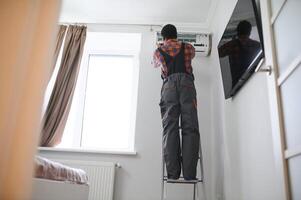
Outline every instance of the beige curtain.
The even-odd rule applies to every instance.
[[[32,178],[34,165],[33,159],[39,139],[40,127],[40,122],[44,91],[47,83],[55,46],[55,36],[61,1],[59,0],[40,1],[34,0],[0,0],[0,23],[1,27],[0,36],[0,129],[0,200],[26,200],[31,199],[30,194],[32,183]]]
[[[43,124],[41,136],[41,146],[54,146],[60,143],[67,119],[70,109],[73,95],[76,84],[77,79],[86,36],[86,27],[80,26],[75,26],[71,25],[73,26],[69,26],[66,36],[64,46],[61,63],[53,90],[45,113],[43,119]]]
[[[54,55],[53,63],[50,74],[50,78],[57,62],[57,59],[63,42],[64,38],[67,28],[68,27],[64,25],[60,25],[58,29],[57,35],[55,48]]]

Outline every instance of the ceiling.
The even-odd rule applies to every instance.
[[[197,24],[203,26],[203,28],[207,28],[210,21],[218,0],[140,0],[67,0],[63,0],[62,10],[61,11],[60,22],[96,23],[127,24],[163,24],[167,23],[184,24]]]

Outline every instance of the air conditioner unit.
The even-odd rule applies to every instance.
[[[194,46],[196,53],[202,56],[208,56],[210,55],[211,47],[211,39],[210,34],[206,33],[178,33],[178,38],[176,38],[180,41],[192,44]],[[161,34],[162,33],[157,32],[157,43],[163,43],[163,38]]]

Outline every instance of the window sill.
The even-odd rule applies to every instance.
[[[135,151],[116,151],[98,150],[89,149],[73,148],[63,148],[45,147],[38,147],[38,151],[43,152],[64,152],[77,153],[81,153],[98,154],[102,154],[119,155],[137,155],[137,152]]]

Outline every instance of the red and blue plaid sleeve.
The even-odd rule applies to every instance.
[[[159,53],[158,49],[156,49],[153,55],[153,64],[155,68],[157,68],[161,66],[162,64],[160,57],[162,57],[160,55],[160,51]]]
[[[188,61],[188,59],[191,60],[195,57],[195,49],[191,44],[187,43],[186,42],[185,51],[185,56],[187,59]]]

